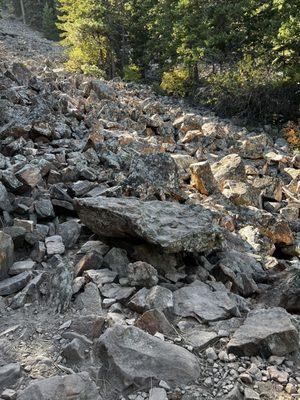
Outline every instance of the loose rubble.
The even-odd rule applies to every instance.
[[[155,94],[150,87],[116,80],[110,82],[64,71],[63,49],[14,20],[0,19],[0,393],[0,400],[53,400],[57,399],[122,400],[211,400],[215,399],[284,400],[300,398],[299,328],[300,254],[300,159],[275,128],[268,126],[248,129],[216,116],[210,111]]]

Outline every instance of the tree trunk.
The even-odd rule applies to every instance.
[[[22,14],[22,19],[24,24],[26,24],[26,18],[24,4],[23,0],[20,0],[20,6]]]

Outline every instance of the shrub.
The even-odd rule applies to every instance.
[[[189,70],[182,66],[178,66],[180,67],[176,67],[169,71],[164,73],[161,84],[161,88],[169,95],[178,96],[182,97],[187,96],[191,93],[191,84]]]
[[[137,83],[141,81],[142,79],[142,75],[140,69],[137,65],[133,64],[129,65],[124,68],[124,80],[130,82],[135,82]]]

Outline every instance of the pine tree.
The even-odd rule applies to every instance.
[[[56,16],[53,8],[46,2],[43,9],[42,20],[42,30],[46,38],[54,40],[58,37],[56,26]]]

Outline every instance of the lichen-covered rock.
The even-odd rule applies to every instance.
[[[8,272],[10,268],[11,268],[13,264],[14,252],[14,245],[11,237],[2,231],[0,231],[0,281],[8,276]]]
[[[76,204],[76,208],[83,223],[100,236],[105,237],[128,238],[136,238],[157,246],[166,252],[173,253],[183,251],[193,252],[210,250],[218,246],[220,237],[220,231],[214,222],[213,217],[211,212],[197,205],[193,206],[167,202],[153,201],[144,202],[133,198],[122,198],[118,199],[112,198],[99,197],[90,199],[77,199]]]

